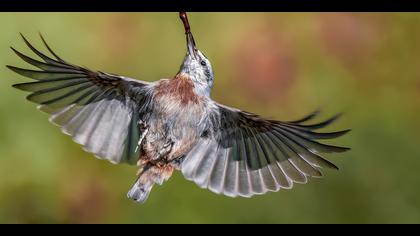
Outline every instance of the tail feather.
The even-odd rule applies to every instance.
[[[128,191],[127,197],[139,203],[144,203],[147,199],[151,191],[154,184],[154,182],[152,181],[148,181],[144,183],[142,182],[140,182],[140,177],[132,187],[129,192]]]
[[[134,200],[139,203],[144,203],[147,199],[151,191],[154,184],[162,185],[164,181],[168,180],[173,173],[174,167],[170,164],[165,165],[160,167],[154,165],[148,162],[145,166],[141,166],[138,176],[138,178],[135,183],[129,191],[127,197]]]

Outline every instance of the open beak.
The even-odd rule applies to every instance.
[[[186,12],[180,12],[179,14],[182,21],[183,22],[186,36],[187,44],[188,54],[192,56],[196,59],[198,58],[197,55],[197,50],[195,42],[193,36],[191,32],[190,27],[187,16]]]

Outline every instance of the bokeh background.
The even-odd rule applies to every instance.
[[[95,69],[150,81],[172,76],[177,72],[186,50],[183,29],[176,13],[0,13],[0,20],[0,130],[0,223],[420,223],[420,108],[420,14],[408,13],[190,13],[189,17],[198,47],[211,59],[216,78],[212,98],[222,103],[257,113],[266,117],[284,120],[299,118],[318,108],[324,110],[319,120],[343,111],[345,116],[324,131],[352,128],[352,133],[329,143],[352,147],[351,151],[343,154],[326,156],[340,167],[340,171],[324,170],[324,179],[313,179],[306,185],[297,185],[291,190],[284,190],[248,199],[239,198],[231,199],[200,188],[177,173],[163,186],[156,186],[146,204],[140,206],[125,197],[135,178],[136,166],[115,165],[96,159],[47,121],[47,115],[36,110],[35,105],[25,100],[23,92],[11,88],[12,84],[27,80],[6,69],[4,65],[28,66],[9,50],[10,45],[32,56],[18,35],[21,31],[36,46],[43,47],[37,33],[41,31],[55,51],[68,61]]]

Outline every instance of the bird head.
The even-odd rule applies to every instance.
[[[200,86],[208,92],[210,92],[214,81],[214,77],[210,61],[208,59],[201,51],[197,49],[193,36],[191,32],[186,13],[181,11],[180,17],[184,24],[187,46],[187,52],[178,74],[187,77],[193,81],[196,85]]]

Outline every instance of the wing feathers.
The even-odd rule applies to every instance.
[[[269,191],[275,191],[292,188],[293,183],[307,183],[310,177],[322,177],[320,167],[339,169],[334,164],[322,157],[318,153],[330,153],[348,151],[348,148],[324,144],[314,140],[321,139],[333,139],[346,134],[349,130],[335,132],[321,133],[312,131],[329,125],[341,115],[335,116],[323,122],[308,125],[303,123],[313,119],[320,113],[317,111],[299,120],[284,122],[262,119],[251,113],[243,112],[223,106],[219,106],[219,111],[209,115],[207,130],[211,130],[211,135],[203,136],[196,146],[189,153],[182,164],[181,169],[186,178],[195,182],[203,188],[208,188],[213,192],[233,197],[239,196],[248,197],[257,194],[263,194]]]
[[[60,126],[63,132],[72,136],[74,141],[84,146],[84,149],[95,154],[99,158],[108,160],[114,163],[124,162],[135,163],[138,157],[135,147],[140,136],[137,126],[139,119],[147,119],[147,114],[150,109],[152,86],[144,82],[100,72],[96,72],[68,63],[59,57],[48,45],[42,36],[40,36],[45,46],[54,58],[50,57],[35,49],[22,34],[23,40],[30,49],[43,60],[43,62],[32,58],[12,48],[15,53],[24,61],[40,69],[40,70],[25,69],[13,66],[6,66],[11,70],[25,77],[30,78],[37,81],[16,84],[12,87],[32,93],[27,96],[28,100],[39,104],[39,109],[50,114],[50,122]]]

